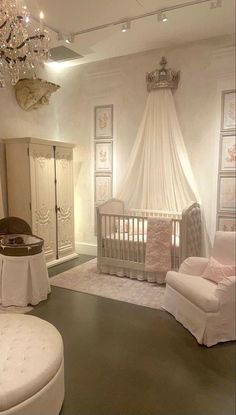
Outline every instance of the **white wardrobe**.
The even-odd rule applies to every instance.
[[[7,175],[8,193],[8,202],[9,216],[21,217],[31,225],[33,234],[40,236],[44,239],[44,249],[47,261],[51,266],[55,263],[70,259],[76,256],[75,252],[74,235],[74,198],[73,175],[73,144],[32,138],[5,139],[6,149]]]

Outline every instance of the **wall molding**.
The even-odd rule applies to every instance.
[[[83,242],[80,242],[76,241],[75,244],[75,249],[78,254],[84,254],[88,255],[97,256],[97,245],[95,244],[91,244]]]

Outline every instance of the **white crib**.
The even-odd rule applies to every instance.
[[[145,272],[145,257],[146,245],[147,225],[148,217],[170,218],[172,221],[172,246],[171,251],[172,265],[172,269],[178,269],[181,262],[188,256],[201,256],[201,214],[200,207],[198,203],[193,202],[181,212],[167,212],[155,210],[142,210],[138,209],[126,210],[123,202],[116,199],[112,199],[97,207],[97,257],[98,271],[100,272],[144,280],[161,283],[165,282],[165,276],[157,273]]]

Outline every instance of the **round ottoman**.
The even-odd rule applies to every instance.
[[[60,412],[64,397],[64,369],[63,342],[60,334],[54,326],[47,322],[34,316],[15,314],[0,314],[0,415],[56,415]]]

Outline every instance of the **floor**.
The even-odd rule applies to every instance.
[[[52,286],[52,292],[49,299],[41,303],[30,313],[49,321],[57,327],[63,336],[65,351],[65,379],[66,393],[61,415],[207,415],[235,415],[235,396],[234,385],[236,362],[236,352],[235,343],[230,342],[209,348],[199,346],[193,337],[168,313],[108,299],[71,291]],[[80,258],[50,269],[51,276],[91,259],[87,256],[80,256]]]

